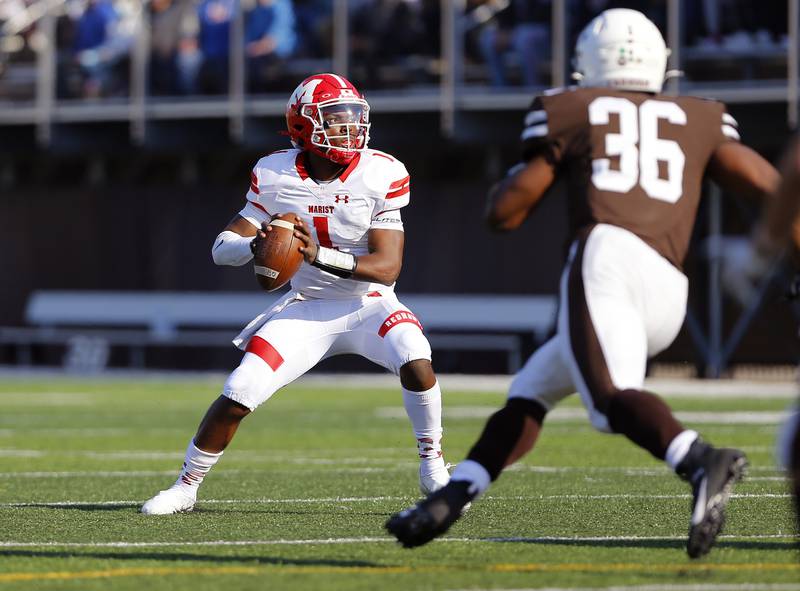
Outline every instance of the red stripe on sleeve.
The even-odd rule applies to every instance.
[[[388,193],[384,199],[390,199],[406,195],[410,193],[410,187],[407,187],[399,189],[393,192]]]
[[[423,327],[414,314],[407,310],[403,310],[392,313],[381,325],[378,332],[378,334],[382,339],[388,331],[399,324],[406,323],[413,323],[422,330]]]
[[[258,203],[254,201],[248,200],[249,203],[261,210],[268,215],[272,216],[271,215],[263,206]]]
[[[258,356],[266,362],[271,367],[273,371],[277,371],[280,366],[284,363],[284,359],[270,343],[258,336],[255,336],[251,338],[246,349],[246,352],[252,353]]]
[[[391,183],[389,189],[397,189],[397,188],[401,187],[410,181],[410,175],[406,176],[406,177]]]

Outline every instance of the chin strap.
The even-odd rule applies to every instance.
[[[356,269],[357,265],[357,258],[353,255],[349,253],[345,253],[334,249],[320,246],[317,250],[317,254],[311,265],[342,278],[348,278],[352,276]]]

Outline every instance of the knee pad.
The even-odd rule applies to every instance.
[[[404,324],[395,327],[387,333],[385,337],[387,346],[389,350],[389,357],[393,366],[394,372],[398,373],[400,368],[407,363],[419,359],[424,359],[431,360],[431,348],[429,342],[422,332],[417,326],[410,324]]]
[[[224,386],[223,395],[230,399],[243,405],[252,411],[268,399],[274,392],[274,373],[260,358],[248,353],[237,368],[230,374]]]

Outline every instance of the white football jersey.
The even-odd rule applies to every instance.
[[[368,253],[367,232],[372,229],[404,230],[399,209],[408,204],[410,197],[410,176],[402,162],[380,151],[369,149],[359,153],[338,178],[328,182],[319,183],[308,175],[305,165],[305,153],[297,148],[274,152],[260,159],[253,170],[246,205],[238,214],[257,227],[278,213],[296,213],[312,230],[319,245],[360,256]],[[345,298],[363,295],[373,291],[392,291],[394,286],[342,278],[307,264],[303,263],[291,281],[292,289],[306,296],[317,298]]]

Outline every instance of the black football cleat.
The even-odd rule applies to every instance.
[[[474,496],[467,491],[471,483],[464,481],[450,481],[447,485],[431,494],[416,505],[393,515],[385,524],[386,529],[406,548],[411,548],[423,545],[446,532],[459,518]]]
[[[692,484],[693,492],[692,513],[687,544],[687,552],[690,558],[698,558],[707,554],[713,546],[725,523],[725,510],[734,484],[744,476],[747,460],[743,452],[733,449],[716,449],[698,441],[698,449],[690,449],[690,455],[696,450],[693,465],[691,471],[686,475]]]

